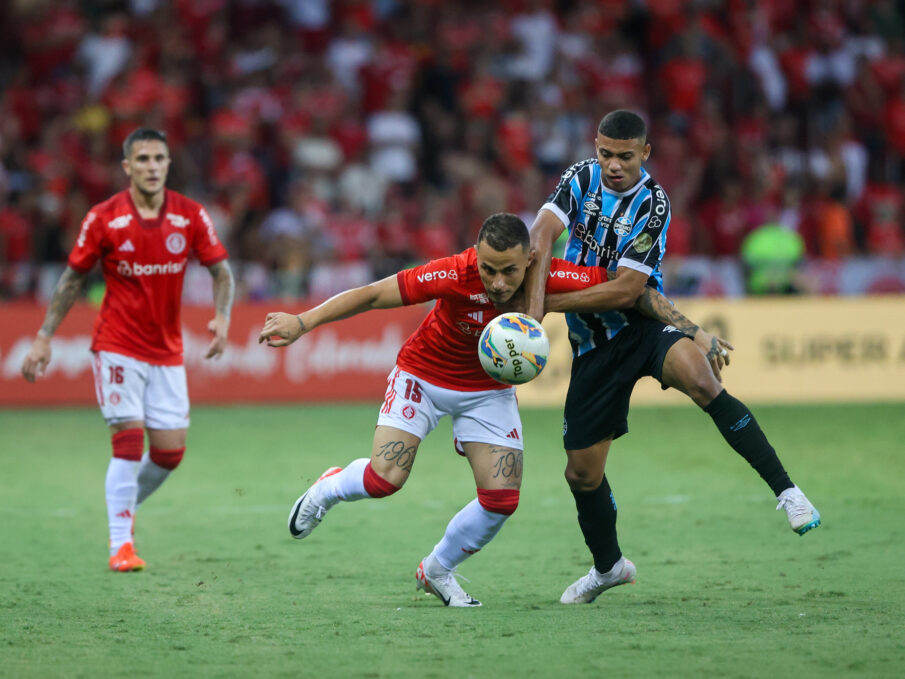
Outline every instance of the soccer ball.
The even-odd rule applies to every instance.
[[[510,312],[497,316],[486,325],[479,339],[478,354],[482,367],[488,375],[500,382],[511,385],[520,385],[530,381],[540,374],[547,362],[549,353],[549,342],[546,332],[539,322],[525,314]]]

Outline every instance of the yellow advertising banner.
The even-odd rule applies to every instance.
[[[732,394],[747,402],[774,403],[808,402],[905,401],[905,296],[876,296],[872,297],[816,297],[733,299],[709,299],[697,298],[676,300],[677,307],[689,318],[732,343],[731,365],[723,370],[723,383]],[[549,314],[543,323],[551,339],[551,361],[538,379],[518,389],[520,403],[526,405],[563,405],[568,384],[571,355],[564,318],[561,314]],[[643,378],[636,387],[632,399],[633,404],[669,405],[690,403],[689,399],[674,390],[663,391],[653,378]]]

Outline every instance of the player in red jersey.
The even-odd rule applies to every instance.
[[[81,225],[80,233],[46,312],[45,319],[21,368],[28,382],[43,374],[51,358],[51,338],[80,293],[85,278],[99,259],[106,284],[106,293],[94,326],[92,345],[96,393],[102,414],[111,431],[113,454],[106,476],[106,496],[110,535],[110,569],[122,572],[144,569],[145,563],[135,552],[133,542],[135,509],[159,487],[184,456],[190,409],[183,363],[180,312],[184,275],[189,256],[194,255],[211,273],[216,314],[207,327],[213,336],[206,358],[219,357],[226,345],[234,287],[226,251],[202,205],[164,187],[171,159],[164,132],[140,127],[125,139],[123,165],[130,187],[91,209]],[[144,429],[148,432],[149,451],[144,453]]]
[[[522,282],[533,257],[526,225],[515,215],[499,214],[489,217],[482,226],[475,246],[461,253],[427,263],[366,286],[348,290],[299,315],[278,312],[268,314],[258,341],[276,347],[288,345],[318,326],[373,309],[382,309],[436,300],[436,305],[400,350],[378,419],[370,458],[355,459],[344,468],[330,467],[296,502],[289,516],[289,529],[294,538],[306,538],[321,521],[325,513],[338,502],[385,497],[398,491],[409,477],[421,441],[445,414],[452,418],[454,436],[472,467],[478,495],[451,520],[442,539],[419,565],[416,574],[417,587],[437,596],[446,606],[469,607],[482,605],[463,590],[454,577],[458,564],[488,544],[518,505],[523,463],[522,429],[514,388],[494,381],[479,366],[477,342],[486,324],[499,313],[517,309],[522,302]],[[554,258],[546,286],[550,294],[583,289],[605,281],[606,272],[600,267],[581,267]]]

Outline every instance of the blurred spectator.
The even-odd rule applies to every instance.
[[[800,268],[804,260],[805,251],[804,242],[799,234],[775,223],[767,223],[756,228],[744,239],[741,249],[741,256],[747,272],[746,283],[747,292],[754,295],[777,294],[793,294],[807,291],[801,276]]]
[[[515,210],[530,222],[565,165],[593,155],[596,124],[609,109],[630,107],[651,121],[652,171],[668,190],[674,209],[668,244],[672,254],[726,258],[713,266],[737,266],[741,243],[756,226],[777,221],[803,238],[809,258],[843,258],[853,255],[905,256],[905,212],[901,187],[905,174],[905,8],[899,0],[864,2],[749,2],[504,0],[500,3],[393,0],[135,0],[95,3],[72,0],[33,0],[5,6],[0,59],[0,199],[4,212],[2,267],[5,297],[41,290],[42,266],[59,259],[73,237],[72,215],[117,188],[121,141],[139,124],[166,128],[173,148],[173,186],[204,197],[227,244],[239,260],[240,290],[253,297],[327,292],[360,284],[362,278],[468,246],[486,213]],[[365,239],[344,253],[335,249],[339,236]],[[736,290],[709,280],[699,290]],[[313,224],[320,241],[297,236]]]

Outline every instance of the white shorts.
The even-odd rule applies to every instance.
[[[445,415],[451,415],[454,437],[459,442],[477,442],[503,446],[519,450],[523,450],[522,427],[517,404],[515,388],[479,391],[460,391],[440,387],[395,367],[388,377],[388,388],[377,422],[378,426],[391,426],[413,434],[423,440],[437,425],[440,418]]]
[[[150,364],[134,358],[111,352],[102,351],[94,353],[94,377],[97,399],[107,426],[130,421],[144,421],[146,428],[163,430],[186,429],[189,425],[189,400],[184,366],[163,366]]]

